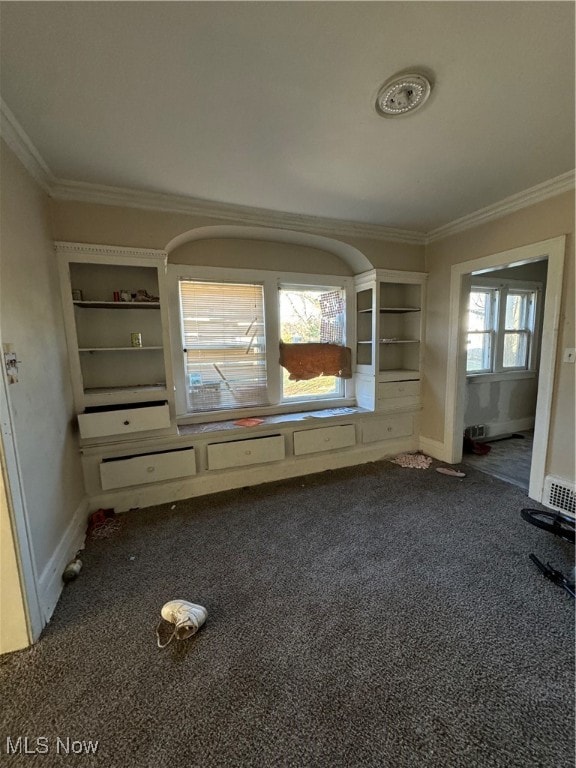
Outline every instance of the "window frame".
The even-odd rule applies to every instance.
[[[536,375],[540,352],[540,332],[542,309],[543,283],[515,280],[505,280],[494,278],[484,278],[472,275],[470,281],[469,292],[485,290],[493,291],[495,295],[496,310],[494,319],[493,340],[491,354],[491,370],[473,371],[466,370],[467,379],[485,380],[489,378],[493,380]],[[505,326],[507,298],[510,293],[532,293],[534,297],[534,305],[531,310],[532,320],[532,329],[526,329],[507,331],[512,333],[522,332],[527,333],[528,346],[526,366],[505,367],[503,363],[505,336],[507,332]],[[467,340],[469,332],[467,325],[464,333]]]
[[[316,403],[326,400],[342,400],[346,395],[346,379],[338,379],[339,385],[339,392],[333,394],[329,397],[315,396],[308,397],[304,396],[287,398],[284,393],[283,380],[283,375],[281,370],[280,381],[280,404],[285,405],[296,403],[304,404],[308,403],[312,406]],[[318,290],[325,289],[330,290],[339,289],[343,291],[345,295],[345,304],[348,309],[350,297],[346,293],[345,289],[341,285],[311,284],[295,284],[282,281],[278,283],[278,310],[279,330],[281,313],[280,294],[282,290],[303,290]],[[348,338],[347,330],[345,327],[345,339]],[[349,312],[347,308],[346,315],[347,320]]]
[[[300,288],[337,287],[344,291],[346,304],[345,345],[355,350],[355,329],[353,320],[354,294],[354,281],[352,277],[340,275],[296,273],[248,269],[233,269],[169,263],[167,269],[172,360],[175,388],[176,419],[179,424],[191,424],[211,421],[230,420],[252,415],[270,415],[355,405],[354,390],[354,379],[344,380],[343,396],[313,399],[282,400],[282,373],[279,361],[280,320],[280,305],[279,288],[289,286]],[[195,413],[187,410],[187,405],[180,305],[179,279],[226,283],[255,283],[263,286],[266,347],[267,388],[270,403],[267,405],[199,412]]]

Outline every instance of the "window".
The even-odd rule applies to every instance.
[[[352,402],[353,387],[338,376],[320,376],[304,381],[291,381],[289,372],[280,365],[280,342],[293,345],[324,342],[345,346],[350,334],[346,312],[347,291],[352,289],[353,279],[343,277],[321,282],[317,276],[250,270],[241,270],[174,265],[173,298],[175,328],[180,328],[180,338],[175,345],[174,362],[177,414],[190,416],[221,412],[248,415],[253,407],[263,414],[294,410],[305,402],[317,407],[338,400]]]
[[[261,285],[201,282],[189,280],[180,280],[181,317],[184,346],[184,363],[188,411],[208,411],[265,404],[267,400],[263,287]]]
[[[537,301],[540,288],[517,285],[512,282],[493,285],[496,281],[487,281],[487,285],[473,285],[470,291],[467,328],[467,370],[468,374],[499,373],[534,369],[536,364],[535,343]]]
[[[332,289],[314,287],[282,286],[280,290],[280,338],[287,343],[324,342],[343,345],[345,338],[345,299],[343,290],[338,288]],[[339,396],[343,395],[343,380],[334,376],[322,376],[306,381],[291,381],[287,370],[282,367],[282,396],[284,400],[308,399]]]
[[[502,368],[507,369],[528,369],[529,361],[530,342],[534,328],[534,316],[536,300],[535,292],[525,290],[509,291],[506,296],[505,311],[504,336]]]
[[[475,373],[490,372],[493,367],[493,355],[497,313],[497,301],[498,295],[496,290],[473,288],[470,293],[468,317],[468,338],[467,361],[467,371]]]

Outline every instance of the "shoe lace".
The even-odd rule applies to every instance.
[[[168,646],[176,636],[179,628],[189,621],[194,627],[196,632],[198,629],[198,621],[196,616],[193,613],[183,621],[175,621],[172,633],[166,642],[162,644],[160,633],[161,626],[165,623],[163,619],[161,619],[156,628],[157,643],[158,647],[162,649]]]

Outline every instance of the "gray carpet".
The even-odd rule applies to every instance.
[[[520,507],[533,505],[519,488],[470,469],[464,480],[379,462],[302,478],[127,513],[113,537],[89,541],[80,578],[66,588],[52,620],[36,647],[0,659],[0,764],[8,766],[107,766],[114,768],[181,766],[313,767],[460,768],[566,768],[573,765],[573,600],[541,576],[527,558],[531,551],[568,571],[574,548],[520,520]],[[154,631],[161,604],[174,597],[188,598],[208,607],[209,621],[196,637],[159,651]],[[5,756],[6,736],[48,736],[49,755]],[[96,756],[56,755],[56,737],[99,741]]]

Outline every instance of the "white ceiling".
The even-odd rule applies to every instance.
[[[187,196],[206,200],[427,231],[574,169],[574,3],[566,2],[405,2],[1,2],[1,96],[57,178]],[[382,83],[397,72],[423,69],[432,72],[435,84],[431,98],[419,114],[386,120],[374,112],[375,95]]]

